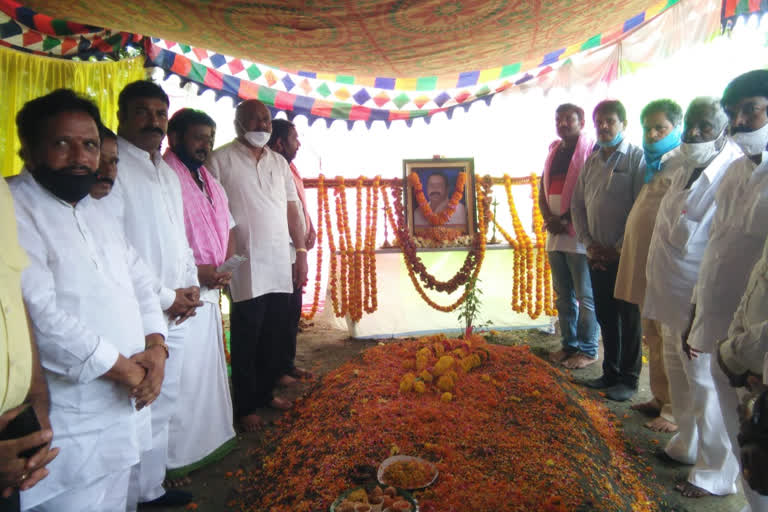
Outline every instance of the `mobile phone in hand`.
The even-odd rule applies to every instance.
[[[33,407],[29,404],[25,409],[12,420],[0,434],[0,441],[4,441],[17,439],[41,430],[41,426],[39,422]],[[19,457],[28,458],[35,454],[44,444],[31,448],[19,453]]]

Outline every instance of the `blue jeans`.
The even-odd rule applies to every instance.
[[[592,286],[587,260],[584,254],[556,251],[548,252],[554,290],[556,297],[555,303],[558,311],[560,328],[562,335],[562,346],[564,351],[573,353],[578,351],[590,357],[597,358],[599,329],[596,317]]]

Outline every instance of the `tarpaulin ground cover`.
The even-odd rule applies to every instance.
[[[325,511],[338,495],[356,484],[349,477],[355,465],[376,465],[394,453],[420,456],[436,463],[440,475],[435,485],[415,493],[423,512],[600,511],[640,511],[661,509],[656,492],[643,484],[645,468],[640,467],[628,452],[619,422],[606,408],[564,380],[564,375],[531,353],[527,346],[507,347],[486,344],[478,335],[468,341],[436,336],[379,345],[327,375],[268,436],[263,448],[250,454],[262,464],[251,472],[237,472],[242,486],[239,497],[228,504],[235,510],[280,512]],[[452,364],[442,364],[446,356],[454,359]],[[443,377],[451,374],[450,385]],[[445,389],[452,395],[446,400]]]

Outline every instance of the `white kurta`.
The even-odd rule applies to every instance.
[[[101,376],[113,367],[119,354],[128,357],[145,349],[145,335],[152,333],[166,334],[167,325],[154,289],[155,278],[113,223],[105,220],[105,211],[88,195],[74,207],[58,199],[37,183],[29,173],[25,172],[11,183],[21,242],[32,263],[23,273],[22,286],[51,395],[51,421],[54,434],[53,444],[62,450],[49,466],[50,475],[28,491],[22,493],[22,508],[28,508],[109,474],[127,469],[138,462],[141,442],[149,437],[148,425],[134,409],[129,391],[124,387]]]
[[[646,268],[646,287],[642,313],[644,318],[655,320],[669,326],[677,332],[683,332],[688,325],[688,317],[691,307],[691,296],[699,274],[699,269],[709,237],[710,227],[715,215],[715,194],[729,166],[741,153],[738,147],[729,142],[689,189],[684,189],[695,169],[689,166],[675,176],[660,204],[652,234]]]
[[[741,374],[750,371],[757,375],[762,374],[765,358],[768,353],[768,240],[764,247],[761,259],[755,265],[750,276],[746,291],[733,318],[726,340],[720,350],[722,356],[727,365],[734,373]]]
[[[287,219],[287,206],[290,201],[296,202],[301,213],[301,207],[288,163],[282,156],[266,147],[260,159],[256,161],[248,147],[236,140],[213,152],[205,167],[220,181],[228,196],[230,209],[236,223],[233,233],[235,241],[235,252],[248,258],[247,262],[241,265],[234,271],[230,286],[233,301],[240,302],[271,293],[293,293],[290,251],[290,238]]]
[[[697,284],[694,290],[692,300],[696,305],[696,314],[689,340],[690,346],[711,354],[715,348],[715,343],[726,336],[732,319],[746,288],[750,272],[760,256],[768,233],[768,153],[764,153],[762,163],[758,166],[746,157],[739,158],[728,168],[715,197],[717,208],[710,230],[709,242],[704,253]]]

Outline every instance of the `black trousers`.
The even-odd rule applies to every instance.
[[[273,398],[272,392],[279,377],[282,373],[282,366],[285,356],[284,342],[285,338],[286,314],[291,295],[287,293],[271,293],[250,300],[233,303],[231,311],[231,344],[232,392],[234,416],[238,418],[254,413],[259,408],[267,407]]]
[[[291,374],[295,368],[295,362],[297,342],[297,338],[303,301],[303,287],[300,287],[291,294],[286,316],[287,324],[287,339],[285,345],[285,359],[283,363],[283,374]]]
[[[642,365],[641,344],[641,316],[638,306],[613,297],[618,269],[618,262],[608,266],[607,270],[590,269],[595,307],[596,317],[601,329],[604,348],[603,376],[606,381],[618,384],[622,383],[633,388],[637,388]]]
[[[0,512],[20,512],[20,498],[18,489],[15,489],[9,498],[4,498],[0,496]]]

